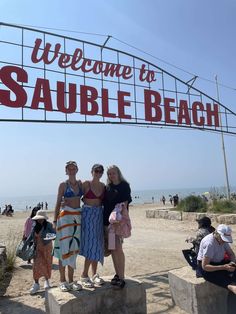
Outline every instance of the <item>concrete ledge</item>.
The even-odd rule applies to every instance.
[[[83,289],[82,291],[74,292],[61,292],[59,288],[53,288],[46,291],[45,301],[47,314],[100,314],[147,314],[146,305],[146,292],[143,285],[140,281],[129,278],[126,279],[126,286],[121,290],[117,290],[109,283],[111,278],[103,277],[106,282],[103,286],[93,289]]]
[[[167,209],[153,209],[151,210],[146,210],[146,218],[160,218],[172,220],[181,220],[196,221],[196,219],[199,219],[205,216],[208,216],[212,221],[213,222],[221,224],[236,224],[236,214],[220,214],[208,213],[187,212],[183,212]]]
[[[4,273],[6,268],[7,262],[6,247],[0,244],[0,280],[1,278],[2,277]]]
[[[168,272],[170,289],[173,301],[177,305],[188,313],[191,314],[217,314],[215,313],[224,314],[228,313],[227,307],[228,301],[228,291],[225,289],[217,286],[206,281],[202,278],[196,278],[195,272],[188,266],[182,268],[170,271]]]

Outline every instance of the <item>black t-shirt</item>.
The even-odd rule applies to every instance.
[[[128,202],[128,204],[132,201],[131,194],[131,190],[129,184],[125,181],[123,181],[116,185],[110,183],[107,187],[106,185],[105,195],[103,203],[104,207],[104,225],[109,225],[109,217],[111,213],[115,207],[116,204],[123,202]]]

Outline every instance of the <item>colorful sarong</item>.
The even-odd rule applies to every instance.
[[[91,206],[85,205],[82,207],[81,222],[81,241],[80,254],[86,258],[93,261],[98,261],[103,265],[104,257],[104,242],[103,219],[103,206]]]
[[[57,220],[56,237],[54,245],[54,251],[53,255],[57,258],[61,260],[63,266],[68,265],[75,269],[76,267],[76,259],[80,249],[80,244],[81,222],[81,208],[77,208],[75,209],[67,206],[62,208],[60,212]]]

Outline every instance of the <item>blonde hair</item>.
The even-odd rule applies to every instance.
[[[124,177],[123,176],[121,172],[121,171],[118,166],[114,165],[112,165],[108,167],[107,170],[107,185],[111,184],[112,182],[109,178],[108,174],[109,170],[113,170],[112,169],[116,170],[118,175],[119,181],[127,182],[128,183]]]

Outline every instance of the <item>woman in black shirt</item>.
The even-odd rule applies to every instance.
[[[122,175],[121,171],[118,167],[113,165],[108,168],[107,172],[107,176],[108,176],[106,189],[104,203],[104,221],[106,236],[108,233],[109,217],[111,213],[114,209],[116,204],[121,203],[125,203],[128,209],[128,204],[132,201],[131,196],[131,191],[129,185]],[[115,250],[112,250],[112,257],[115,270],[116,273],[114,277],[111,281],[111,285],[112,284],[122,289],[125,285],[124,277],[125,263],[125,258],[122,246],[123,238],[116,235],[116,246]]]

